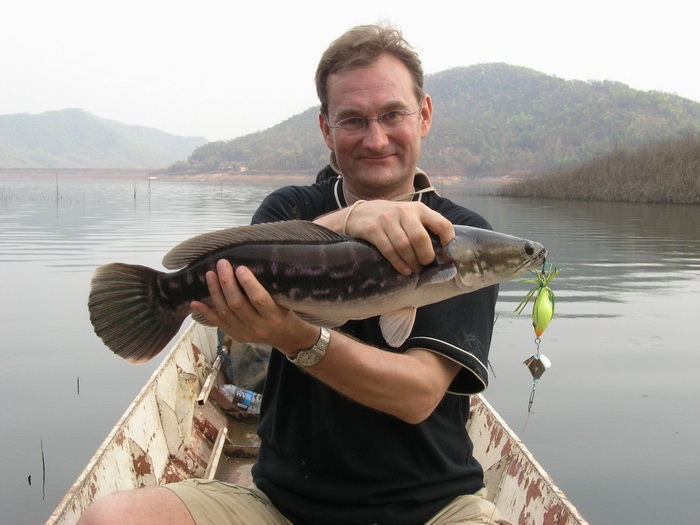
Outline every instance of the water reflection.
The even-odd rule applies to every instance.
[[[481,212],[489,218],[495,228],[542,242],[550,252],[549,262],[564,270],[556,283],[559,295],[569,301],[625,302],[622,295],[633,290],[644,290],[650,293],[665,293],[697,278],[700,267],[700,233],[697,226],[700,215],[697,207],[636,204],[531,200],[471,196],[456,200]],[[505,301],[509,300],[512,285],[505,285]]]

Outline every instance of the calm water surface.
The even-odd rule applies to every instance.
[[[700,509],[696,491],[700,460],[696,451],[700,425],[697,417],[700,394],[700,207],[535,201],[472,195],[466,190],[445,187],[442,193],[489,218],[495,229],[540,241],[551,251],[550,262],[563,269],[553,284],[558,300],[556,317],[543,336],[539,350],[554,363],[538,383],[532,413],[528,419],[527,407],[532,378],[522,362],[536,351],[529,315],[513,315],[513,310],[530,285],[514,282],[502,286],[491,356],[493,372],[487,398],[514,429],[561,488],[591,523],[697,523]],[[275,185],[244,185],[133,180],[0,180],[0,327],[0,398],[0,524],[43,523],[163,357],[144,365],[130,366],[107,350],[92,331],[85,306],[90,276],[97,265],[120,260],[160,268],[161,257],[176,243],[200,232],[248,223],[252,212]],[[42,446],[46,476],[43,483]]]

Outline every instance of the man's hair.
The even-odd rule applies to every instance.
[[[330,44],[329,48],[323,54],[317,68],[315,77],[317,93],[321,103],[321,112],[328,117],[328,103],[327,82],[329,75],[352,69],[367,67],[371,66],[382,54],[387,53],[399,59],[408,69],[413,79],[414,91],[419,102],[424,98],[423,83],[423,71],[421,61],[409,44],[403,37],[400,30],[385,24],[381,25],[363,25],[352,28]]]

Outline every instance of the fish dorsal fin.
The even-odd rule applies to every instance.
[[[312,242],[333,243],[345,241],[349,238],[310,221],[292,220],[286,221],[237,227],[201,234],[186,240],[176,246],[165,255],[162,261],[164,267],[171,270],[180,269],[202,256],[214,250],[233,245],[251,243],[308,243]]]
[[[391,347],[399,347],[409,336],[414,324],[416,313],[416,307],[407,307],[385,314],[381,316],[379,322],[383,337]]]

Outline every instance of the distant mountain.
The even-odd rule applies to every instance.
[[[180,137],[142,126],[132,126],[98,117],[80,109],[56,110],[37,115],[24,114],[0,115],[0,168],[161,168],[187,157],[196,148],[206,143],[206,139],[199,137]]]
[[[469,176],[548,170],[586,161],[621,146],[636,146],[693,132],[700,132],[700,104],[671,94],[636,90],[618,82],[565,80],[522,67],[497,63],[452,69],[426,77],[425,87],[434,102],[434,118],[431,132],[424,143],[420,166],[430,172]],[[228,141],[211,142],[196,149],[188,159],[171,167],[170,172],[199,172],[246,167],[255,170],[316,170],[327,163],[328,152],[318,129],[318,107],[314,107],[267,130]]]

